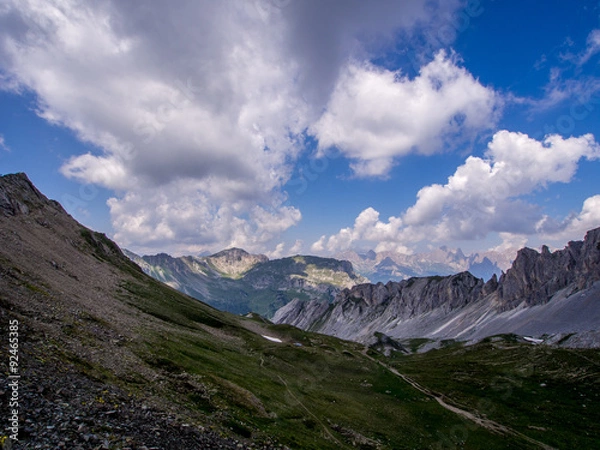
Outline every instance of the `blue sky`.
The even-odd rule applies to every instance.
[[[348,250],[417,252],[444,244],[470,252],[549,244],[559,246],[600,224],[600,9],[599,1],[443,1],[347,0],[147,1],[140,7],[117,1],[98,4],[70,1],[5,1],[0,8],[0,173],[25,172],[47,196],[59,200],[76,219],[113,237],[120,245],[141,253],[193,254],[237,246],[274,256],[301,253],[332,255]]]

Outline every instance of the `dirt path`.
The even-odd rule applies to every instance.
[[[414,380],[407,376],[401,373],[396,369],[374,358],[367,354],[367,347],[362,354],[369,359],[383,367],[390,372],[403,380],[417,390],[435,400],[444,408],[464,418],[473,422],[478,425],[495,433],[515,436],[520,438],[545,450],[556,450],[556,449],[519,432],[509,427],[500,424],[496,422],[482,417],[476,414],[447,403],[444,399],[442,394],[436,393],[422,386]]]

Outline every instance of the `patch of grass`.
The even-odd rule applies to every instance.
[[[182,294],[155,280],[147,278],[146,283],[130,282],[124,282],[121,287],[126,293],[121,295],[128,303],[153,316],[172,324],[195,328],[200,324],[215,328],[222,328],[232,324],[231,318],[219,311]]]
[[[39,287],[38,286],[28,282],[27,281],[24,285],[27,289],[34,293],[40,294],[46,296],[50,296],[50,294],[45,290]]]

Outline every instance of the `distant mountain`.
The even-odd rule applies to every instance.
[[[474,340],[501,333],[513,333],[539,336],[548,335],[567,336],[573,344],[578,342],[582,345],[600,346],[600,227],[587,233],[584,241],[569,242],[567,248],[551,253],[545,245],[540,252],[526,248],[519,251],[513,265],[498,279],[495,274],[487,283],[467,272],[449,276],[415,277],[398,282],[359,285],[342,291],[330,306],[314,301],[307,303],[293,301],[279,310],[274,317],[275,322],[295,325],[304,329],[332,335],[346,339],[369,342],[377,332],[396,339],[417,338]]]
[[[376,252],[371,250],[366,253],[358,253],[354,251],[349,251],[337,254],[336,258],[350,261],[357,272],[375,282],[399,281],[418,276],[446,276],[467,270],[477,277],[488,281],[494,274],[498,276],[509,268],[516,255],[517,249],[507,250],[503,252],[491,251],[466,255],[459,249],[454,250],[444,246],[430,252],[418,253],[409,255],[395,252]]]
[[[184,256],[175,258],[165,254],[141,257],[131,252],[125,253],[149,275],[187,294],[222,310],[238,314],[254,312],[270,318],[277,309],[295,299],[304,301],[315,300],[330,302],[340,290],[369,280],[354,273],[352,266],[349,262],[311,256],[298,256],[272,260],[263,255],[253,255],[241,249],[233,248],[205,257]]]

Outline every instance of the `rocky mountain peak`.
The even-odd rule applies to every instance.
[[[600,228],[589,231],[583,241],[571,241],[564,249],[551,252],[547,246],[541,247],[541,252],[528,248],[524,248],[519,251],[511,268],[499,278],[498,296],[503,310],[512,309],[523,301],[529,306],[544,304],[559,290],[569,287],[574,290],[579,290],[590,286],[599,279],[600,257]]]
[[[49,208],[59,212],[65,212],[61,205],[57,201],[50,200],[46,197],[34,186],[25,173],[19,173],[15,174],[8,174],[0,177],[0,214],[6,216],[27,215],[36,210],[40,210],[44,208]]]
[[[264,255],[261,254],[257,255],[251,254],[242,249],[233,247],[219,252],[206,258],[209,263],[217,270],[223,274],[232,277],[238,277],[242,275],[259,263],[267,262],[268,258]]]

